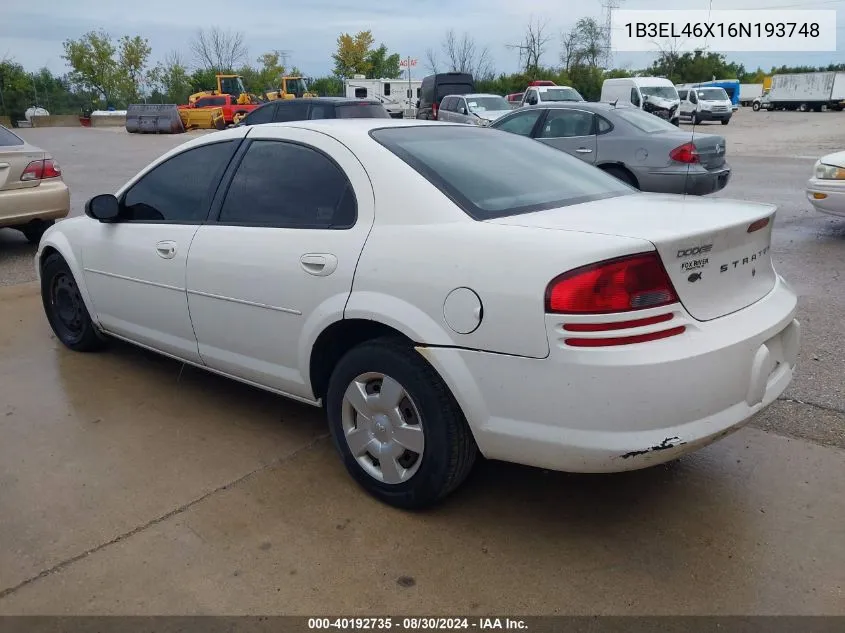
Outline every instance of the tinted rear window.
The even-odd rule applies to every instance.
[[[338,105],[336,108],[336,116],[341,119],[362,118],[390,118],[384,107],[379,104],[350,104],[348,105]]]
[[[0,126],[0,146],[10,146],[23,145],[24,141],[10,131],[4,127]]]
[[[662,119],[654,115],[643,111],[637,108],[625,107],[613,109],[614,114],[640,130],[647,133],[668,132],[677,132],[678,128],[669,122]]]
[[[563,152],[527,138],[499,131],[473,127],[444,125],[377,129],[371,132],[372,137],[416,170],[475,219],[482,220],[566,206],[596,200],[637,193],[634,189],[601,171]]]
[[[437,86],[437,99],[440,100],[445,96],[452,95],[459,95],[471,93],[473,90],[473,86],[468,84],[462,84],[442,83]]]

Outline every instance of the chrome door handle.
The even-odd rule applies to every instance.
[[[582,148],[575,149],[577,153],[592,153],[593,150],[591,149],[582,147]]]
[[[317,276],[327,276],[331,274],[336,270],[338,263],[337,256],[330,254],[311,253],[302,255],[300,259],[302,268],[308,273]]]
[[[176,253],[177,247],[176,243],[172,241],[161,241],[156,244],[156,251],[159,256],[166,259],[170,259],[174,257]]]

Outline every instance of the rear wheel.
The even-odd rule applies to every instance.
[[[613,176],[619,180],[635,188],[639,189],[638,183],[633,175],[626,168],[616,165],[601,166],[605,172]]]
[[[53,220],[46,221],[44,220],[35,220],[23,226],[17,227],[23,234],[29,242],[36,245],[40,242],[41,238],[48,228],[54,224]]]
[[[806,112],[809,111],[809,107],[808,104],[804,103],[801,103],[798,108],[798,110],[802,112]]]
[[[106,341],[97,331],[88,312],[75,279],[65,260],[59,255],[54,253],[46,258],[41,270],[41,290],[43,306],[50,325],[59,340],[71,350],[83,352],[94,351],[103,347]]]
[[[347,353],[338,364],[331,377],[326,398],[326,405],[330,428],[335,445],[350,475],[368,492],[385,503],[407,509],[420,508],[434,504],[458,487],[468,475],[476,458],[477,448],[465,419],[451,392],[437,373],[414,348],[398,339],[382,338],[361,344]]]

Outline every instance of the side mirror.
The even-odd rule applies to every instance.
[[[467,114],[467,112],[466,108],[462,107],[461,106],[460,111],[459,109],[460,114],[465,115]]]
[[[116,197],[111,194],[102,194],[92,197],[85,205],[85,214],[90,217],[102,222],[114,222],[118,218],[120,210],[120,206]]]

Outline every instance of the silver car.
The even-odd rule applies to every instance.
[[[485,126],[489,125],[500,117],[513,111],[512,107],[504,97],[492,94],[467,94],[443,97],[436,120]]]
[[[725,159],[726,143],[723,136],[682,130],[668,122],[634,107],[604,103],[576,102],[524,107],[498,119],[490,127],[496,129],[527,136],[566,152],[600,168],[640,190],[650,192],[704,195],[724,189],[730,178],[731,170]]]

